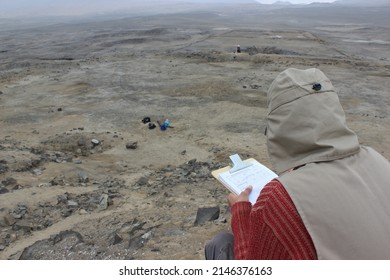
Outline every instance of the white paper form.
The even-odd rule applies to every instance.
[[[229,188],[238,195],[247,187],[251,185],[253,189],[249,197],[249,199],[253,206],[256,201],[263,187],[269,182],[278,176],[273,171],[256,161],[252,161],[252,165],[238,171],[231,173],[228,171],[224,172],[219,175],[220,180]]]

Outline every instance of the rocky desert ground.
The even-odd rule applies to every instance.
[[[318,67],[329,77],[338,91],[350,127],[356,131],[362,144],[371,146],[390,159],[390,93],[390,8],[344,9],[314,8],[260,10],[256,9],[222,9],[205,12],[142,16],[35,24],[14,23],[3,25],[0,32],[0,259],[203,259],[204,244],[217,232],[230,229],[230,214],[226,200],[227,190],[211,176],[211,171],[229,164],[229,155],[237,153],[244,159],[252,157],[269,166],[265,141],[266,93],[270,84],[278,73],[289,67],[304,68]],[[157,122],[164,123],[168,119],[171,126],[162,131]],[[148,116],[156,129],[142,122]],[[237,43],[241,46],[241,53],[235,53]]]

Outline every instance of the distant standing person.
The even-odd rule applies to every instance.
[[[390,162],[373,149],[359,144],[356,134],[347,127],[344,113],[333,85],[323,72],[317,69],[301,70],[290,68],[278,75],[271,85],[268,94],[268,111],[266,137],[269,157],[279,177],[268,183],[261,192],[254,206],[247,200],[252,188],[248,187],[240,195],[230,194],[228,200],[232,214],[232,233],[220,233],[207,244],[205,249],[206,259],[385,259],[390,260]]]
[[[241,49],[240,45],[237,45],[236,48],[236,53],[241,53]]]

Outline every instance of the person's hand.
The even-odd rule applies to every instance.
[[[252,191],[253,187],[252,186],[248,186],[247,188],[238,195],[237,195],[233,193],[229,194],[228,199],[227,198],[229,206],[232,207],[236,202],[245,201],[249,201],[249,196]]]

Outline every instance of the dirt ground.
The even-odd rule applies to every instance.
[[[272,16],[272,20],[257,20],[253,10],[251,15],[240,20],[228,12],[136,17],[106,21],[93,21],[71,24],[59,23],[37,27],[9,28],[0,32],[0,259],[203,259],[204,244],[218,231],[229,230],[230,215],[226,200],[228,193],[211,175],[211,171],[229,163],[229,155],[237,153],[243,158],[253,157],[269,166],[264,133],[266,110],[266,91],[278,73],[289,67],[304,68],[318,67],[329,77],[338,91],[350,127],[357,133],[362,144],[372,146],[389,160],[390,150],[389,90],[390,86],[390,17],[383,21],[380,17],[366,18],[357,13],[314,21],[300,21],[298,10],[289,18]],[[210,221],[195,223],[199,208],[217,208],[219,215]],[[172,126],[161,131],[156,121],[163,123],[167,118]],[[157,127],[152,129],[141,121],[148,116]],[[242,53],[234,53],[236,44],[241,46]]]

